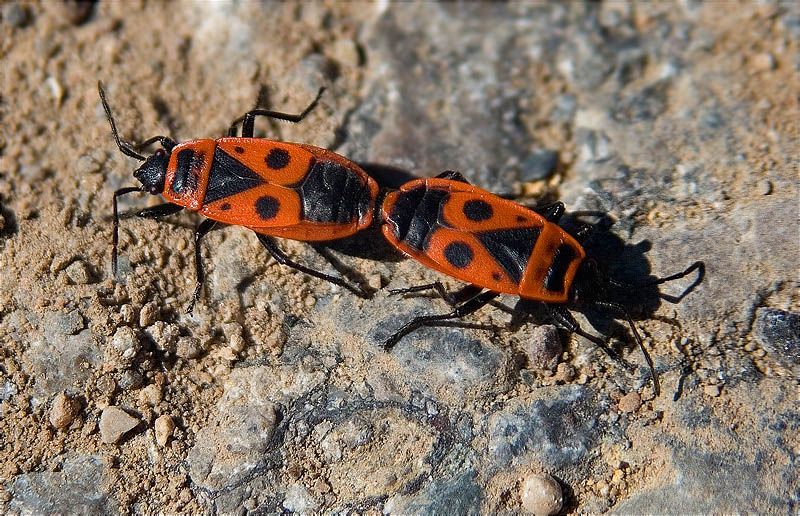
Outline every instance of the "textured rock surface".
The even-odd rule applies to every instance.
[[[526,507],[528,479],[547,474],[560,484],[566,513],[743,512],[796,513],[800,507],[797,317],[800,313],[797,168],[800,11],[795,3],[744,5],[732,9],[688,1],[675,4],[397,4],[121,3],[77,4],[7,2],[0,11],[0,424],[0,512],[189,513],[279,512],[514,513]],[[416,332],[385,354],[378,344],[409,317],[448,309],[440,299],[392,297],[384,290],[368,301],[275,264],[247,229],[215,230],[203,240],[208,284],[192,316],[184,314],[194,285],[192,236],[197,217],[183,213],[162,221],[122,218],[119,281],[110,276],[111,194],[132,183],[135,162],[115,149],[95,88],[103,79],[122,137],[133,142],[163,133],[179,140],[224,134],[231,120],[259,102],[286,112],[300,111],[323,85],[329,88],[317,109],[300,125],[258,122],[258,133],[328,147],[361,162],[387,186],[452,168],[495,192],[525,196],[526,204],[562,199],[570,210],[605,210],[616,222],[586,246],[615,276],[628,281],[677,272],[698,258],[707,262],[706,280],[679,304],[662,303],[653,291],[620,300],[632,309],[660,376],[663,392],[656,398],[642,357],[624,338],[612,344],[633,367],[629,372],[583,339],[535,328],[542,314],[522,323],[501,309],[482,309],[469,321],[512,331],[436,327]],[[329,273],[346,269],[373,286],[405,287],[443,278],[395,255],[373,234],[317,252],[302,243],[280,242],[291,257]],[[587,331],[624,336],[625,327],[589,311],[579,319]],[[118,405],[137,429],[111,439],[104,415]],[[123,211],[160,202],[133,195],[121,200]],[[660,289],[677,296],[689,279]]]

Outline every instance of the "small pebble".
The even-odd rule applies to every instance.
[[[203,353],[203,348],[200,340],[194,337],[182,337],[177,341],[176,354],[180,357],[186,359],[193,359],[198,357]]]
[[[771,182],[767,179],[759,180],[757,187],[760,195],[770,195],[773,190],[773,186]]]
[[[242,333],[242,327],[237,323],[229,323],[224,325],[223,326],[223,332],[225,335],[228,342],[228,348],[235,354],[241,353],[246,347],[246,342]]]
[[[720,394],[720,387],[717,385],[706,385],[704,388],[704,392],[707,396],[712,397],[718,397]]]
[[[380,289],[382,286],[382,278],[379,273],[375,273],[370,275],[367,279],[369,287],[376,290]]]
[[[158,405],[161,401],[163,396],[161,390],[158,386],[154,384],[150,384],[142,389],[139,396],[140,402],[145,405],[154,406]]]
[[[776,63],[775,59],[773,55],[769,53],[762,53],[757,55],[753,58],[752,65],[755,70],[760,72],[764,71],[768,71],[772,70],[776,68]]]
[[[523,480],[521,490],[522,507],[526,511],[535,515],[552,515],[557,513],[561,510],[563,502],[563,496],[561,487],[558,482],[549,475],[545,474],[529,476]]]
[[[131,369],[127,369],[120,375],[118,383],[120,388],[125,391],[138,388],[142,385],[144,380],[143,375],[139,372],[135,370]]]
[[[31,22],[32,18],[30,10],[27,6],[17,2],[12,2],[3,6],[2,13],[2,18],[5,23],[14,28],[22,28],[26,26]]]
[[[146,328],[150,326],[156,322],[159,315],[159,305],[155,302],[151,302],[144,305],[141,309],[139,315],[139,326],[142,328]]]
[[[175,424],[172,418],[168,415],[161,415],[156,420],[154,424],[154,429],[156,441],[160,447],[165,447],[169,440],[172,436],[175,428]]]
[[[519,178],[523,182],[532,182],[546,179],[555,173],[558,166],[559,158],[558,152],[551,150],[542,149],[534,151],[521,162]]]
[[[361,56],[356,42],[350,39],[340,39],[335,41],[332,47],[332,58],[342,65],[350,67],[358,67],[361,61]]]
[[[109,406],[104,409],[101,415],[99,427],[102,442],[108,444],[113,444],[119,441],[122,436],[133,429],[139,424],[139,420],[133,417],[123,410],[114,406]]]
[[[529,363],[533,368],[554,370],[562,353],[563,349],[556,327],[552,325],[542,325],[534,328],[532,337],[524,344],[524,349],[528,357]]]
[[[150,325],[146,328],[145,333],[149,335],[155,343],[158,349],[170,353],[175,353],[177,348],[177,344],[180,334],[180,328],[174,324],[168,324],[162,321],[157,321]]]
[[[110,341],[113,347],[125,361],[132,361],[132,360],[140,350],[140,343],[136,331],[128,326],[119,327]]]
[[[51,425],[58,430],[64,430],[70,426],[80,412],[80,402],[71,398],[64,393],[60,393],[55,398],[52,405],[49,418]]]
[[[567,383],[571,381],[575,378],[575,369],[569,364],[561,362],[563,363],[558,364],[555,376],[555,380],[559,382]]]
[[[69,265],[65,270],[65,273],[70,283],[74,285],[82,285],[91,283],[92,280],[91,275],[85,263],[80,260],[76,260]]]
[[[622,397],[618,402],[618,406],[621,411],[627,413],[632,413],[637,411],[641,406],[641,399],[640,395],[636,392],[631,392]]]

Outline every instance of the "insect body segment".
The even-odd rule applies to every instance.
[[[584,250],[572,236],[534,211],[463,182],[439,178],[413,180],[386,196],[382,207],[385,223],[382,230],[389,242],[403,252],[431,268],[483,288],[550,303],[564,303],[568,301],[571,284],[585,256]]]

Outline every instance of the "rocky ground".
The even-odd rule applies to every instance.
[[[131,1],[94,4],[6,2],[0,14],[0,512],[203,512],[487,513],[549,510],[546,479],[554,478],[563,493],[563,513],[742,512],[792,514],[800,510],[798,377],[800,373],[800,297],[798,293],[798,119],[800,11],[795,3],[561,4],[394,4],[156,3]],[[616,333],[614,345],[634,367],[628,371],[583,339],[531,321],[506,331],[510,315],[487,307],[470,320],[499,330],[440,328],[416,332],[387,354],[378,345],[395,328],[415,315],[448,310],[441,299],[391,297],[384,288],[369,301],[275,264],[248,231],[233,226],[209,234],[203,247],[210,280],[193,317],[183,314],[193,288],[192,215],[176,215],[163,222],[131,218],[122,220],[120,279],[111,276],[111,192],[133,183],[134,161],[117,152],[95,88],[103,79],[123,137],[136,142],[160,133],[182,139],[223,135],[231,120],[259,102],[277,109],[299,111],[326,85],[321,105],[301,125],[259,123],[259,134],[331,148],[362,163],[387,183],[455,168],[482,187],[539,201],[562,199],[570,210],[606,210],[617,222],[593,246],[613,274],[631,279],[680,271],[696,259],[706,261],[706,280],[679,304],[644,302],[631,306],[661,379],[662,392],[656,397],[645,363],[623,327],[591,312],[579,320],[591,331]],[[316,252],[306,244],[281,242],[291,257],[332,273],[343,269],[373,287],[404,287],[443,278],[393,253],[373,234]],[[160,202],[139,196],[123,202],[126,209]],[[692,281],[688,278],[661,290],[675,296]]]

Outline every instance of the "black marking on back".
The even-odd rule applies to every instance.
[[[184,149],[178,152],[177,157],[176,172],[172,184],[172,189],[175,193],[180,194],[191,193],[197,190],[199,179],[199,169],[202,165],[202,161],[203,155],[194,151],[193,149]]]
[[[471,247],[468,243],[461,241],[453,241],[446,245],[443,252],[445,258],[449,264],[456,268],[462,269],[467,267],[474,260],[474,253]]]
[[[255,209],[257,213],[262,220],[269,220],[275,217],[278,213],[280,209],[280,203],[278,199],[272,196],[262,196],[255,202]]]
[[[492,256],[503,268],[515,283],[519,283],[521,279],[540,233],[540,228],[533,227],[529,228],[521,228],[487,231],[476,233],[477,238]]]
[[[487,202],[480,199],[473,199],[466,202],[463,206],[463,213],[470,221],[479,222],[489,220],[493,215],[493,207]]]
[[[256,187],[266,182],[263,178],[231,156],[217,147],[214,154],[214,158],[210,173],[209,180],[204,201],[204,205],[245,191]]]
[[[396,203],[387,218],[393,230],[394,235],[398,240],[406,243],[411,248],[421,252],[426,249],[432,233],[441,225],[441,213],[450,195],[447,191],[436,189],[430,189],[423,185],[405,192],[399,192]]]
[[[553,260],[544,277],[544,287],[548,290],[554,292],[561,292],[565,287],[564,283],[567,270],[570,264],[575,257],[575,252],[572,247],[562,244],[557,249],[554,255]]]
[[[367,185],[356,172],[338,163],[332,161],[312,159],[309,169],[299,187],[295,187],[299,192],[302,201],[303,219],[315,222],[330,223],[349,223],[357,221],[368,211],[371,203],[371,193]]]
[[[266,165],[271,169],[277,170],[285,168],[290,162],[290,156],[289,152],[281,148],[274,148],[270,150],[265,158]]]

